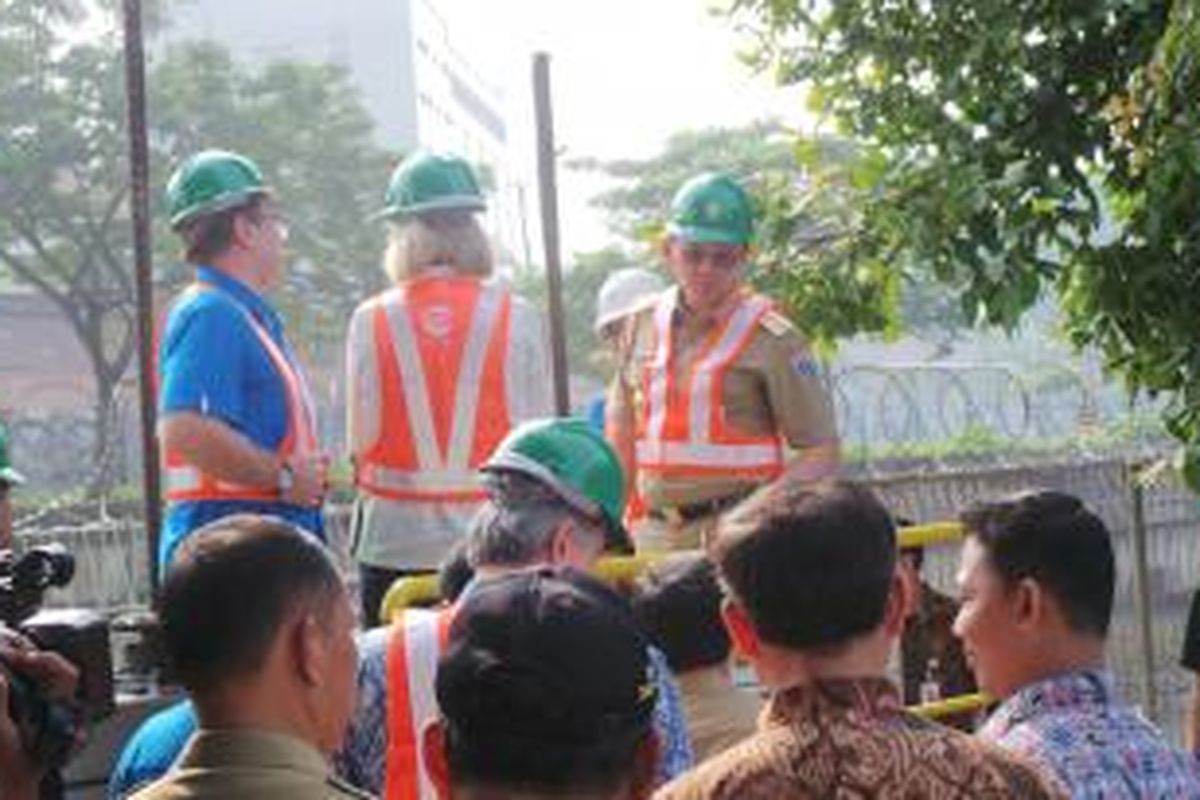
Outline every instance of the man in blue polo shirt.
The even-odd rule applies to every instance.
[[[171,224],[184,242],[186,259],[195,268],[195,282],[178,297],[167,318],[160,346],[160,433],[168,509],[159,548],[159,569],[165,570],[176,547],[188,533],[210,521],[234,513],[275,514],[323,539],[321,504],[325,492],[328,460],[316,440],[314,412],[308,388],[278,315],[262,295],[282,283],[287,229],[255,163],[231,151],[207,150],[188,158],[173,174],[166,189]]]

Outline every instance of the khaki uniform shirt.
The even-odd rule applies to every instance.
[[[789,447],[799,449],[837,441],[836,420],[820,369],[809,346],[790,321],[776,310],[762,316],[752,340],[726,372],[720,387],[720,402],[726,424],[746,434],[778,433]],[[655,304],[651,302],[625,317],[618,368],[609,396],[612,419],[629,419],[635,426],[646,411],[642,380],[644,368],[653,361],[656,345],[654,327]],[[658,473],[638,473],[638,488],[650,509],[680,506],[748,492],[761,482],[732,471],[728,474],[666,478]],[[712,328],[679,306],[673,320],[675,345],[670,368],[675,376],[681,376],[705,345]]]
[[[962,733],[903,711],[896,689],[883,677],[824,681],[785,690],[773,696],[754,735],[658,790],[654,800],[813,800],[828,798],[1021,798],[1025,800],[1067,797],[1055,781],[1018,756]]]
[[[331,777],[327,761],[317,750],[303,741],[278,733],[245,730],[231,731],[200,730],[190,741],[174,767],[162,778],[131,796],[135,800],[174,800],[216,798],[231,800],[369,800],[373,797]]]

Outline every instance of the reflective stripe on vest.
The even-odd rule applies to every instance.
[[[485,497],[475,472],[510,427],[505,382],[511,300],[509,292],[475,279],[456,277],[419,278],[378,297],[372,311],[376,363],[380,381],[380,432],[377,440],[360,458],[355,482],[367,493],[387,499],[450,502],[479,502]],[[435,389],[427,378],[429,369],[455,376],[452,388]],[[458,345],[457,365],[436,362],[441,347],[451,354]],[[440,337],[429,331],[429,320],[447,326]],[[456,318],[469,320],[467,327],[452,324]],[[422,295],[442,291],[431,302]]]
[[[663,293],[654,310],[655,352],[642,377],[646,403],[640,423],[636,449],[638,469],[673,474],[723,473],[735,470],[766,476],[776,476],[783,468],[783,445],[777,434],[751,435],[736,431],[725,423],[721,393],[724,375],[750,343],[760,318],[772,308],[771,300],[758,295],[748,295],[711,336],[692,364],[675,371],[672,367],[675,347],[673,323],[677,304],[677,289]]]
[[[453,610],[409,609],[394,623],[389,636],[387,656],[387,717],[388,739],[385,775],[385,800],[437,800],[437,794],[430,780],[422,752],[422,735],[425,724],[437,716],[435,685],[437,662],[446,645]]]
[[[249,310],[234,301],[269,358],[283,385],[288,418],[285,434],[274,452],[283,461],[296,457],[306,457],[318,451],[313,402],[304,379],[266,329]],[[181,454],[163,449],[165,495],[169,501],[277,500],[279,495],[277,488],[245,486],[222,480],[207,474],[185,460]],[[210,284],[195,283],[184,292],[221,291]]]

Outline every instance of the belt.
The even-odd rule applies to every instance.
[[[750,492],[741,492],[730,495],[711,499],[690,504],[650,509],[647,513],[650,518],[676,525],[687,524],[719,513],[732,507],[748,496]]]

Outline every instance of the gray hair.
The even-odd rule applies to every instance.
[[[449,268],[460,274],[488,277],[493,273],[493,255],[486,235],[474,214],[463,212],[443,212],[402,218],[389,224],[388,244],[384,256],[383,270],[394,283],[418,276],[425,269],[437,267]]]
[[[512,472],[495,472],[484,476],[489,499],[472,520],[467,533],[467,558],[472,567],[489,566],[513,567],[533,564],[547,559],[553,536],[565,521],[573,521],[572,534],[578,536],[584,534],[604,536],[595,530],[595,524],[584,519],[554,492],[528,476]]]

